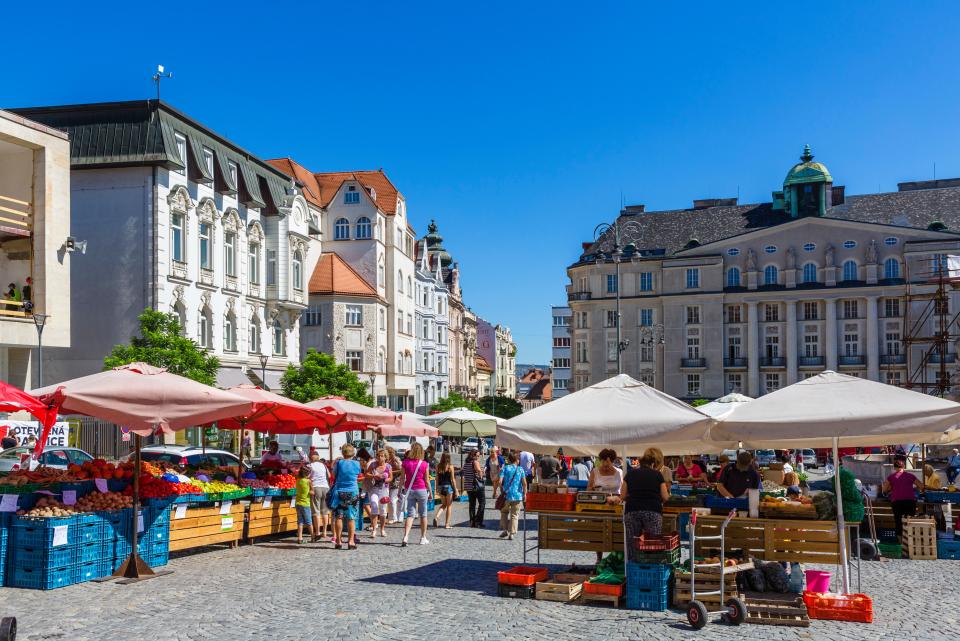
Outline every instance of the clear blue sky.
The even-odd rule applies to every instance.
[[[154,92],[149,77],[159,62],[175,73],[163,88],[164,99],[262,157],[290,155],[314,170],[384,168],[406,196],[411,218],[421,235],[434,217],[461,269],[466,301],[482,317],[511,325],[522,362],[547,362],[550,356],[550,305],[565,302],[566,269],[598,222],[614,219],[622,199],[651,209],[688,206],[693,198],[741,195],[741,202],[767,201],[807,142],[850,194],[896,189],[895,182],[932,177],[960,176],[960,83],[958,79],[960,3],[680,3],[601,2],[369,3],[167,3],[15,4],[5,7],[4,50],[9,54],[0,74],[0,106],[23,106],[147,98]]]

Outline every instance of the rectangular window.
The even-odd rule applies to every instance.
[[[686,271],[686,289],[695,289],[700,287],[700,270],[697,268],[687,268]]]
[[[362,326],[362,305],[345,305],[345,324],[349,326]]]
[[[858,300],[843,300],[843,318],[848,319],[855,319],[859,317],[858,312]]]
[[[346,363],[350,370],[354,372],[358,372],[362,371],[362,351],[346,351]]]
[[[552,388],[555,390],[566,390],[568,386],[569,379],[564,379],[556,378],[552,380]]]
[[[687,359],[700,359],[700,336],[687,336]]]
[[[576,341],[576,363],[588,363],[587,354],[587,346],[586,341]]]
[[[345,192],[344,199],[344,204],[348,205],[357,204],[360,202],[360,194],[355,187],[349,187],[347,192]]]
[[[571,347],[571,341],[570,337],[553,337],[553,347],[558,348]]]
[[[251,284],[260,284],[260,246],[255,243],[250,243],[248,247],[248,279]]]
[[[607,293],[616,293],[618,289],[618,284],[617,275],[613,274],[608,274],[606,278],[606,289]]]
[[[553,325],[560,327],[566,327],[570,326],[570,316],[553,316]]]
[[[765,373],[765,384],[766,392],[768,393],[776,391],[780,388],[780,373]]]
[[[804,357],[818,357],[818,347],[819,343],[818,339],[818,335],[804,335]]]
[[[206,169],[210,176],[214,176],[214,155],[212,150],[206,147],[203,147],[203,159],[204,165]]]
[[[171,252],[173,260],[179,262],[186,262],[183,249],[184,247],[184,216],[181,214],[173,214],[171,217]]]
[[[779,322],[779,304],[764,304],[764,320],[767,322]]]
[[[379,329],[383,331],[387,330],[386,323],[386,314],[385,310],[381,308],[379,311]],[[384,371],[382,367],[380,371]]]
[[[701,395],[701,378],[700,374],[687,374],[686,378],[687,384],[687,396],[690,397]]]
[[[895,356],[901,354],[901,341],[899,332],[886,332],[886,354]]]
[[[732,374],[727,374],[727,380],[726,393],[742,393],[743,388],[742,383],[742,375],[737,373]]]
[[[278,276],[277,271],[277,250],[267,249],[267,285],[276,285]]]
[[[607,359],[609,362],[613,362],[617,360],[618,346],[616,341],[607,341]]]
[[[589,327],[589,321],[588,323],[589,317],[588,312],[584,311],[578,312],[578,321],[577,328],[585,329]]]
[[[902,373],[899,371],[886,371],[886,382],[888,385],[901,386],[902,384]]]
[[[742,323],[742,307],[739,305],[728,305],[727,308],[727,322],[734,324],[738,323]]]
[[[844,336],[844,356],[859,356],[859,335],[855,333],[846,333]]]
[[[688,325],[693,324],[700,324],[700,306],[686,306],[686,322]]]
[[[639,275],[639,279],[640,291],[653,291],[653,276],[652,272],[641,272]]]
[[[236,276],[236,234],[233,232],[224,232],[224,248],[225,252],[224,259],[224,265],[226,274],[230,276]]]
[[[765,354],[766,358],[770,359],[779,358],[779,336],[767,336],[765,339]]]
[[[186,176],[187,158],[187,142],[185,136],[175,132],[175,144],[178,158],[182,164],[184,168],[175,170],[178,174]]]
[[[732,336],[728,338],[728,358],[733,359],[741,358],[741,336]]]
[[[413,335],[413,318],[411,314],[407,314],[406,333],[409,335]]]
[[[617,313],[616,310],[607,310],[606,315],[606,327],[617,327],[618,323]]]
[[[305,311],[303,317],[303,326],[317,326],[321,325],[321,311],[319,306],[310,306]]]
[[[884,307],[885,317],[891,318],[900,317],[900,299],[894,298],[889,298],[884,300]]]
[[[200,245],[199,249],[200,259],[200,267],[208,270],[212,268],[211,255],[211,225],[207,223],[200,223],[199,239]]]
[[[640,315],[639,317],[641,326],[653,326],[653,309],[648,308],[644,308],[640,310]]]
[[[803,320],[817,320],[819,316],[819,306],[817,302],[803,302]]]
[[[572,365],[569,358],[553,358],[553,367],[558,368],[568,368]]]
[[[641,362],[654,362],[654,347],[649,345],[641,345],[639,352]]]
[[[403,333],[403,320],[404,316],[402,311],[397,311],[397,326],[396,331],[399,333]]]
[[[228,161],[228,169],[231,181],[235,188],[239,188],[238,177],[238,166],[236,163]]]

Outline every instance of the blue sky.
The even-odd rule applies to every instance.
[[[407,198],[410,215],[420,234],[434,217],[452,254],[460,261],[466,301],[481,317],[511,325],[522,362],[547,362],[550,356],[550,305],[565,302],[566,270],[597,223],[614,219],[623,198],[651,209],[688,206],[694,198],[736,196],[743,202],[766,201],[807,142],[850,194],[896,189],[897,181],[932,178],[960,176],[960,125],[957,118],[960,3],[723,3],[557,2],[272,4],[238,3],[86,4],[9,5],[4,11],[8,24],[21,25],[4,33],[5,66],[0,67],[0,107],[146,98],[154,93],[149,77],[159,62],[175,74],[163,87],[164,99],[262,157],[291,156],[314,170],[385,169]]]

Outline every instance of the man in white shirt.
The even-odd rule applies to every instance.
[[[520,466],[524,471],[528,483],[532,482],[533,472],[533,468],[535,461],[534,456],[532,453],[525,451],[520,451],[519,462]]]
[[[314,541],[323,539],[327,537],[327,528],[331,525],[330,510],[326,503],[326,497],[329,491],[329,472],[326,466],[322,461],[319,452],[313,452],[310,457],[311,461],[309,465],[311,482],[313,489],[313,494],[311,498],[311,505],[313,517],[313,523]],[[321,523],[323,527],[322,536],[320,528]]]

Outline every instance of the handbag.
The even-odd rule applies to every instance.
[[[502,510],[506,503],[505,491],[502,489],[500,494],[497,498],[495,503],[495,507],[498,511]],[[519,469],[519,466],[516,466],[513,474],[508,482],[504,486],[504,488],[509,488],[512,484],[513,480],[515,479]]]

